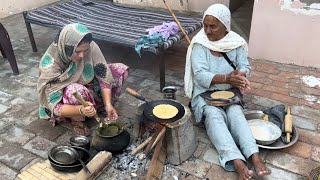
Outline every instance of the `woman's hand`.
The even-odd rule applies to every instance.
[[[118,119],[118,115],[116,110],[115,109],[112,105],[113,104],[108,104],[107,106],[106,104],[107,119],[113,121],[117,120]]]
[[[239,70],[235,70],[233,71],[229,74],[228,74],[226,79],[227,83],[233,86],[240,88],[244,88],[246,86],[247,82],[249,82],[245,76],[246,72],[247,71],[240,72]]]
[[[83,113],[81,114],[87,117],[94,117],[92,116],[96,115],[96,110],[91,102],[87,102],[89,106],[86,107],[82,106],[80,108],[80,114]]]

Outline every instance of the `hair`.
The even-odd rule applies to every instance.
[[[85,35],[79,43],[78,45],[85,43],[91,43],[93,39],[92,35],[93,34],[89,33]]]

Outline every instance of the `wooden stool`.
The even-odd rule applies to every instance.
[[[19,71],[17,65],[16,60],[12,46],[8,33],[2,24],[0,22],[0,50],[3,57],[8,59],[8,60],[13,71],[14,76],[19,74]]]

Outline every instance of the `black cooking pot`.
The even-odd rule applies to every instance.
[[[101,127],[98,127],[94,136],[92,140],[92,147],[99,151],[104,151],[104,150],[108,151],[112,153],[117,153],[121,152],[129,145],[130,141],[130,135],[127,131],[123,129],[123,125],[118,121],[107,125],[105,125]],[[115,126],[116,127],[118,128],[116,130]]]
[[[131,95],[138,99],[146,102],[146,104],[144,108],[143,113],[147,120],[151,120],[151,121],[159,123],[164,122],[172,122],[176,121],[180,119],[184,116],[185,112],[184,106],[180,103],[177,102],[173,100],[167,100],[169,99],[163,100],[147,101],[144,97],[134,90],[130,88],[127,88],[126,91]],[[178,109],[178,113],[173,117],[168,119],[163,119],[156,117],[153,113],[153,109],[157,106],[162,104],[168,104],[173,106],[177,108]]]
[[[78,161],[75,162],[71,164],[67,165],[60,164],[55,162],[49,155],[48,157],[49,161],[51,165],[55,170],[67,172],[75,172],[79,171],[83,168],[80,162]],[[84,163],[87,164],[89,162],[90,156],[89,152],[85,149],[80,147],[73,146],[71,147],[78,151],[79,154],[81,154],[81,158]]]

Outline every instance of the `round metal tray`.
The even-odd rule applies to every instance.
[[[290,143],[286,144],[281,141],[281,138],[278,139],[273,143],[269,145],[262,145],[257,143],[258,147],[266,149],[281,149],[289,147],[296,143],[299,138],[299,133],[295,126],[293,125],[292,139]],[[249,122],[251,119],[252,118],[257,118],[259,119],[263,113],[262,111],[248,111],[244,112],[246,118]]]
[[[273,143],[269,145],[262,145],[258,144],[257,143],[258,147],[266,149],[281,149],[289,147],[296,143],[299,137],[299,134],[297,130],[293,124],[293,132],[292,132],[293,134],[291,142],[287,144],[283,143],[280,138],[276,141]]]

